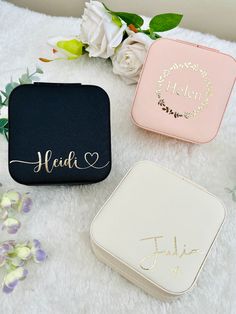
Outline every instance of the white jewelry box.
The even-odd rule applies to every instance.
[[[162,299],[172,299],[189,291],[194,285],[225,218],[225,208],[217,198],[206,190],[187,179],[159,166],[152,162],[144,161],[137,163],[128,173],[93,220],[90,231],[92,247],[96,256],[101,260],[133,283],[152,295]]]

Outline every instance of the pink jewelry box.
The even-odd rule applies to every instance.
[[[132,110],[132,117],[135,124],[140,127],[151,131],[195,143],[205,143],[211,141],[216,135],[218,131],[232,90],[235,82],[236,72],[236,63],[234,58],[228,55],[213,49],[190,43],[177,40],[163,39],[159,39],[151,45],[143,68],[137,88]]]

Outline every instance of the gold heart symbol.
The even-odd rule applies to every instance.
[[[99,158],[99,154],[96,152],[90,153],[92,152],[87,152],[84,154],[84,158],[88,165],[90,166],[94,166],[97,162]]]

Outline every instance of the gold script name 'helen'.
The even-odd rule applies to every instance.
[[[177,242],[177,238],[176,235],[173,239],[173,248],[169,250],[160,250],[159,245],[160,239],[165,238],[162,236],[156,236],[152,237],[149,237],[141,239],[141,241],[147,241],[149,240],[153,242],[154,250],[151,254],[149,254],[143,258],[141,260],[139,266],[144,270],[150,270],[154,268],[157,264],[158,260],[161,256],[175,256],[179,258],[183,258],[185,256],[190,256],[194,254],[199,253],[199,249],[187,249],[185,244],[183,245],[181,249],[179,249],[179,246]]]
[[[105,165],[101,166],[98,166],[97,164],[99,160],[99,153],[97,152],[86,152],[83,157],[84,157],[84,161],[86,164],[86,166],[80,166],[76,155],[74,151],[70,151],[67,158],[63,159],[62,157],[53,159],[53,154],[51,150],[47,150],[43,156],[40,151],[37,154],[38,160],[36,161],[11,160],[10,163],[19,163],[24,164],[35,165],[33,169],[34,172],[37,173],[44,169],[47,173],[52,173],[52,171],[56,168],[62,168],[66,167],[70,169],[74,168],[82,170],[90,168],[98,169],[102,169],[106,167],[110,162],[108,161]]]
[[[200,101],[202,97],[202,96],[201,92],[197,91],[191,89],[188,84],[183,87],[179,86],[180,85],[176,82],[173,82],[169,81],[165,90],[165,91],[170,93],[174,95],[180,96],[191,99],[198,100]]]

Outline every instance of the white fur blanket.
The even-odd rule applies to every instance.
[[[112,132],[113,166],[110,176],[103,182],[88,186],[25,187],[16,183],[10,178],[7,168],[7,144],[4,138],[0,137],[0,180],[4,189],[13,188],[31,193],[34,203],[32,212],[22,218],[23,227],[15,237],[21,239],[39,238],[48,254],[48,260],[43,264],[30,266],[28,278],[17,287],[13,294],[5,295],[0,292],[0,314],[25,314],[120,313],[148,313],[213,314],[217,313],[232,314],[236,312],[236,205],[224,188],[236,185],[236,94],[234,90],[219,133],[215,140],[206,145],[195,145],[158,135],[139,129],[132,124],[130,118],[131,105],[136,86],[128,86],[118,77],[113,75],[110,62],[84,57],[79,60],[55,62],[41,65],[45,73],[42,80],[47,81],[92,83],[102,86],[110,95],[112,111]],[[172,303],[161,302],[149,296],[96,259],[90,248],[89,237],[89,229],[92,219],[124,175],[134,162],[144,159],[150,159],[177,172],[197,182],[219,197],[225,202],[228,212],[226,223],[193,291],[189,294]],[[44,55],[47,49],[46,43],[48,36],[76,34],[79,30],[80,19],[47,16],[16,7],[0,0],[0,88],[2,88],[11,75],[15,76],[27,66],[32,66],[37,62],[37,58]],[[168,36],[210,46],[236,57],[236,44],[212,36],[179,28],[167,34]],[[5,232],[0,232],[0,239],[7,239]],[[0,270],[0,281],[3,275]]]

